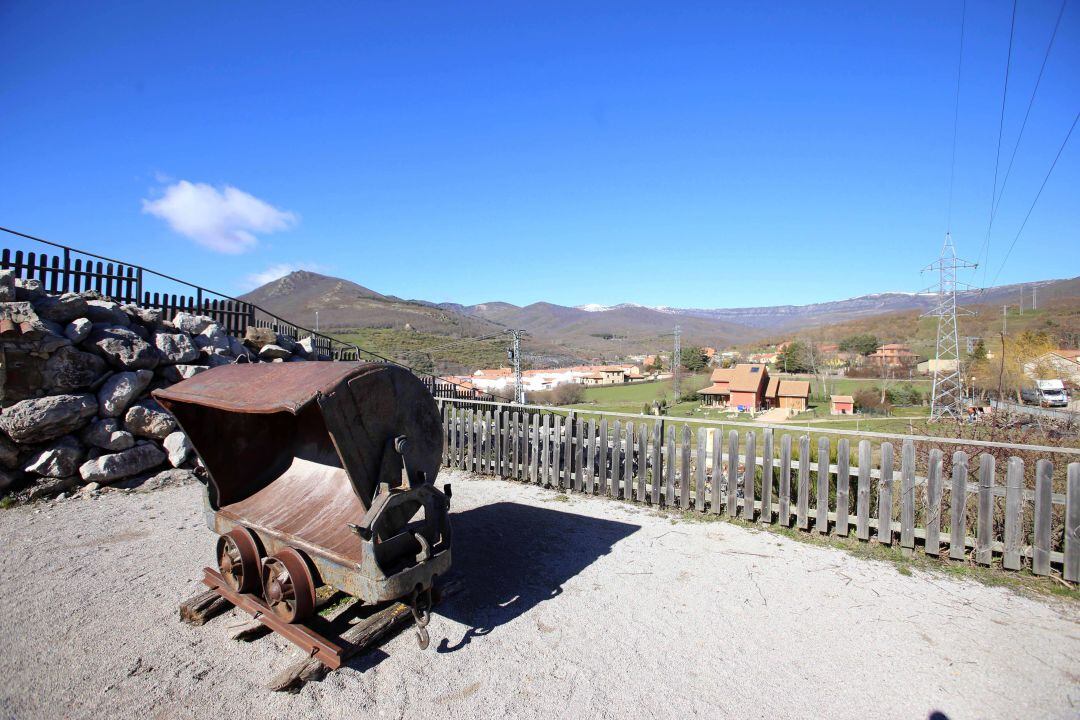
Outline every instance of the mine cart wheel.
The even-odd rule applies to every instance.
[[[226,534],[219,536],[217,546],[217,555],[219,567],[222,576],[230,587],[237,592],[246,593],[257,591],[261,588],[259,565],[259,552],[258,545],[250,530],[242,527],[236,527]]]
[[[262,569],[263,596],[275,614],[288,623],[302,621],[313,612],[315,605],[315,584],[306,559],[294,548],[286,548],[275,555],[264,559]]]

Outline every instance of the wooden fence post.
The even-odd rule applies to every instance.
[[[602,418],[599,424],[599,437],[597,447],[597,461],[596,470],[598,474],[598,484],[596,489],[597,495],[603,495],[607,494],[608,477],[608,424],[606,418]]]
[[[611,438],[612,442],[610,470],[609,496],[615,499],[619,498],[620,492],[622,461],[621,442],[622,444],[622,429],[620,420],[614,420]]]
[[[493,412],[493,421],[494,421],[492,442],[494,453],[494,466],[492,470],[492,474],[499,477],[503,477],[503,442],[504,430],[502,420],[503,413],[497,405]]]
[[[515,477],[520,481],[527,481],[528,475],[529,449],[528,439],[530,427],[530,416],[528,411],[517,411],[515,415],[515,441],[516,445],[514,453],[515,457]]]
[[[597,485],[597,424],[595,419],[590,419],[586,424],[586,450],[587,454],[586,465],[586,478],[587,482],[586,493],[592,495],[595,493]]]
[[[808,435],[802,435],[799,440],[799,465],[797,499],[797,528],[805,530],[809,528],[808,512],[809,494],[809,471],[811,462],[810,451],[810,439]]]
[[[689,492],[690,486],[691,444],[691,433],[688,425],[684,424],[681,435],[679,453],[680,457],[679,470],[679,506],[680,510],[685,512],[689,506],[690,496]]]
[[[1037,575],[1049,575],[1050,571],[1052,492],[1053,463],[1045,459],[1039,459],[1036,465],[1036,471],[1034,532],[1032,572]]]
[[[818,448],[817,495],[815,525],[815,530],[821,534],[827,534],[828,528],[829,495],[830,487],[830,455],[831,445],[828,436],[819,437]]]
[[[674,478],[677,466],[676,461],[676,448],[675,429],[673,425],[669,425],[667,428],[666,451],[664,461],[664,502],[666,507],[670,509],[674,504]]]
[[[902,446],[901,479],[901,531],[900,544],[903,549],[913,550],[915,543],[914,527],[915,523],[915,451],[914,442],[910,439],[905,439]]]
[[[530,438],[530,448],[529,483],[536,484],[539,480],[539,464],[541,448],[540,425],[541,420],[540,415],[533,413],[530,424],[532,430]]]
[[[1021,566],[1022,516],[1022,489],[1024,466],[1022,459],[1015,457],[1010,457],[1007,464],[1006,479],[1004,546],[1002,565],[1004,569],[1019,570]]]
[[[637,460],[637,493],[636,500],[639,502],[647,502],[648,498],[647,494],[648,452],[648,426],[646,422],[642,421],[638,430],[639,438]]]
[[[930,451],[929,458],[927,482],[927,502],[925,552],[936,557],[940,554],[940,539],[942,487],[942,450],[935,448]]]
[[[837,481],[836,504],[836,523],[835,530],[837,535],[843,537],[847,536],[850,507],[849,506],[849,493],[851,477],[850,470],[850,456],[849,439],[841,438],[837,445]]]
[[[743,518],[750,523],[754,520],[756,466],[756,434],[753,430],[746,432],[745,459],[743,477]]]
[[[773,431],[770,427],[763,430],[763,443],[762,454],[763,458],[762,471],[762,493],[761,512],[759,518],[760,522],[767,524],[772,523],[772,494],[774,478],[773,467],[774,462]]]
[[[990,565],[992,557],[993,529],[993,513],[994,505],[993,494],[995,467],[995,458],[987,452],[980,455],[978,512],[977,521],[976,556],[976,563]]]
[[[790,488],[792,459],[791,434],[784,434],[781,439],[781,465],[778,489],[779,495],[779,513],[778,520],[783,527],[789,527],[791,522],[790,501]]]
[[[733,429],[729,432],[728,441],[728,467],[726,476],[727,488],[727,515],[734,519],[737,515],[737,496],[739,480],[739,432]]]
[[[563,417],[560,415],[554,415],[554,421],[552,459],[552,475],[549,482],[552,487],[556,489],[562,489],[564,486],[562,478],[562,470],[565,446],[563,439]]]
[[[722,447],[723,443],[723,435],[720,427],[712,430],[712,441],[711,445],[712,457],[711,490],[711,502],[710,513],[715,514],[720,514],[722,509],[722,497],[721,492],[723,472]]]
[[[952,474],[952,483],[950,497],[950,541],[949,558],[961,560],[966,557],[966,512],[967,498],[966,489],[968,468],[967,467],[968,455],[960,450],[953,453]]]
[[[879,502],[878,509],[878,541],[888,545],[892,545],[893,479],[893,445],[884,441],[881,445],[881,461],[878,498]]]
[[[697,433],[697,440],[695,470],[695,511],[701,513],[705,512],[706,506],[706,486],[707,442],[708,434],[705,427],[699,427]]]
[[[652,448],[651,447],[653,464],[651,476],[651,501],[654,506],[660,505],[660,490],[662,485],[663,471],[663,446],[662,425],[660,421],[654,423],[653,429]]]
[[[575,465],[573,489],[577,492],[582,492],[585,485],[584,452],[584,438],[585,432],[583,419],[579,417],[576,422],[576,444],[574,448]]]
[[[1080,462],[1069,463],[1067,470],[1066,507],[1065,515],[1063,576],[1066,581],[1075,582],[1080,581]]]
[[[870,536],[869,525],[872,454],[870,443],[866,440],[861,440],[858,447],[858,459],[859,465],[858,470],[857,503],[856,513],[857,519],[857,537],[861,540],[868,540]]]
[[[541,427],[541,460],[539,484],[543,487],[550,483],[551,460],[551,414],[544,414]]]
[[[508,410],[504,410],[502,414],[503,416],[503,449],[502,453],[503,461],[503,467],[502,474],[504,478],[512,477],[514,476],[512,460],[513,436],[513,418],[512,413]]]
[[[624,477],[624,499],[628,501],[633,501],[634,497],[634,464],[635,452],[634,445],[636,436],[634,422],[628,421],[625,428],[625,446],[623,477]]]

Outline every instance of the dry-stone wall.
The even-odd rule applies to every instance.
[[[178,429],[174,420],[149,396],[152,390],[165,387],[218,365],[242,362],[278,362],[326,359],[314,356],[310,341],[298,341],[265,329],[249,328],[243,339],[229,336],[211,318],[182,312],[168,319],[158,310],[114,302],[92,291],[49,296],[37,281],[16,279],[10,271],[0,270],[0,494],[20,499],[95,493],[106,487],[130,487],[149,481],[153,485],[185,479],[198,470],[198,461],[186,436]]]

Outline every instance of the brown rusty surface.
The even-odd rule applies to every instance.
[[[405,369],[385,364],[321,362],[234,364],[215,368],[152,394],[174,415],[208,469],[212,486],[211,503],[215,510],[248,497],[266,487],[299,457],[331,467],[344,468],[363,507],[369,507],[377,488],[387,442],[402,434],[409,439],[405,463],[416,473],[423,472],[427,483],[434,482],[441,459],[441,418],[434,400],[420,381]]]
[[[297,362],[293,363],[257,363],[224,365],[200,374],[168,388],[155,391],[154,395],[160,400],[187,403],[240,413],[265,413],[286,412],[295,414],[320,393],[332,390],[346,378],[359,372],[376,370],[384,365],[342,362]]]
[[[361,560],[360,542],[345,523],[358,523],[364,517],[365,509],[353,492],[344,470],[297,458],[286,472],[267,487],[240,501],[222,507],[219,513],[232,521],[282,538],[289,544],[308,549],[318,549],[319,554],[327,554],[338,562],[359,564]]]

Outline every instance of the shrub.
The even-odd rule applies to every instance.
[[[530,394],[530,401],[539,404],[558,406],[563,405],[578,404],[584,401],[584,386],[574,383],[567,383],[556,386],[550,390],[535,392]]]
[[[853,398],[856,409],[867,414],[887,414],[891,409],[891,403],[886,395],[886,400],[882,401],[880,388],[875,387],[868,389],[862,389],[855,392]]]

